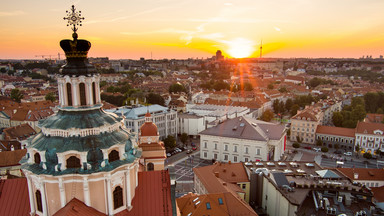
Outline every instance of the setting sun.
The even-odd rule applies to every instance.
[[[244,38],[237,38],[231,41],[228,41],[229,48],[228,52],[232,57],[237,58],[243,58],[248,57],[253,53],[254,49],[254,42]]]

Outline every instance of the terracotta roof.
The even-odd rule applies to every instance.
[[[292,119],[296,119],[300,120],[304,118],[305,118],[305,120],[313,121],[317,121],[319,120],[316,116],[317,112],[316,110],[310,107],[310,108],[305,109],[302,111],[298,111],[298,112],[294,117],[293,115]]]
[[[355,137],[355,129],[347,128],[337,127],[327,126],[323,126],[319,125],[316,130],[316,134],[324,134],[335,135],[349,137]]]
[[[24,140],[33,135],[37,133],[36,132],[29,124],[22,124],[17,126],[4,129],[3,131],[5,135],[5,139],[8,140]]]
[[[19,178],[15,179],[0,180],[0,215],[30,216],[30,208],[28,191],[27,180],[24,178]]]
[[[138,172],[138,180],[139,184],[135,191],[135,195],[132,201],[133,208],[129,211],[125,210],[116,214],[116,216],[134,216],[138,215],[163,216],[171,216],[172,214],[171,191],[170,178],[168,170],[163,170],[159,171]]]
[[[372,187],[370,188],[373,193],[374,197],[377,201],[378,202],[384,202],[384,186],[380,187]]]
[[[377,114],[367,113],[366,118],[362,121],[366,122],[371,123],[382,123],[384,119],[384,114]]]
[[[102,213],[93,208],[86,205],[81,201],[75,198],[74,198],[69,202],[62,208],[53,215],[56,216],[89,216],[104,216],[106,215]]]
[[[232,183],[245,182],[249,182],[247,174],[244,167],[242,163],[222,163],[218,162],[218,163],[208,166],[193,168],[193,172],[195,173],[202,183],[208,192],[209,193],[215,193],[226,192],[231,189],[235,189],[233,187],[229,188],[228,185],[224,185],[223,182]]]
[[[12,145],[14,148],[14,150],[21,149],[21,143],[18,141],[14,141],[0,140],[0,150],[3,151],[11,151],[12,149]]]
[[[141,136],[158,136],[158,130],[156,125],[152,122],[146,122],[141,126],[140,130],[141,134]]]
[[[246,203],[238,197],[233,194],[229,192],[221,193],[207,194],[199,195],[190,193],[176,200],[182,216],[186,216],[191,213],[194,215],[218,215],[222,216],[229,215],[252,215],[257,216],[253,209]],[[219,199],[221,199],[221,204],[219,200]]]
[[[138,147],[142,148],[143,151],[161,150],[164,150],[165,149],[164,146],[160,145],[162,144],[156,143],[149,143],[151,144],[145,143],[143,143],[138,145],[140,146]]]
[[[25,149],[19,149],[21,150],[8,151],[4,151],[0,152],[0,167],[4,167],[11,166],[19,165],[19,161],[26,155],[27,150]]]
[[[377,130],[382,130],[380,131],[384,132],[384,124],[380,123],[374,123],[362,122],[358,122],[357,126],[356,127],[356,133],[374,134],[374,131]]]
[[[364,168],[337,168],[337,170],[352,180],[352,181],[357,180],[361,180],[380,181],[384,181],[384,169],[380,169]],[[358,178],[356,180],[354,177],[354,173],[356,173],[358,174]]]
[[[14,121],[22,121],[26,120],[26,117],[29,111],[29,110],[20,109],[15,112],[17,113],[15,113],[11,116],[11,120]]]

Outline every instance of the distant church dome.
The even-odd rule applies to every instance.
[[[156,125],[152,122],[151,117],[151,115],[148,111],[145,116],[145,123],[141,126],[140,130],[141,132],[141,136],[158,136],[158,129]]]

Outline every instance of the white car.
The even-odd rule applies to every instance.
[[[352,156],[352,152],[345,152],[344,155],[348,156]]]
[[[319,152],[321,151],[321,148],[313,148],[314,151]]]

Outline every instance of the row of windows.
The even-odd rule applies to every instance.
[[[80,158],[79,160],[79,158],[75,156],[70,156],[66,161],[66,168],[81,168]],[[115,150],[113,150],[109,153],[108,158],[109,162],[111,162],[115,161],[120,160],[119,156],[119,152]],[[39,153],[35,153],[34,156],[34,161],[36,164],[40,164],[41,162],[41,158]]]
[[[86,94],[85,85],[84,83],[80,83],[79,85],[80,99],[80,105],[83,106],[87,104],[86,98]],[[67,83],[66,86],[67,92],[68,106],[73,106],[72,97],[72,85],[71,83]],[[96,103],[96,89],[95,82],[92,82],[92,98],[94,103]]]
[[[249,147],[245,146],[244,148],[244,152],[245,154],[249,154]],[[235,145],[233,147],[233,152],[238,152],[238,147],[239,146]],[[224,144],[224,151],[228,151],[228,148],[229,144]],[[214,143],[214,150],[218,150],[218,143]],[[259,155],[260,155],[260,148],[256,148],[256,154]],[[208,148],[208,143],[206,142],[204,142],[204,148]]]
[[[344,143],[344,142],[346,143],[350,143],[352,144],[354,140],[352,139],[336,138],[335,139],[332,137],[318,136],[317,138],[322,140],[329,141],[341,142]]]
[[[231,161],[235,162],[239,162],[238,157],[239,156],[234,155],[232,159],[234,159]],[[225,161],[229,161],[229,155],[227,154],[222,155],[224,156],[223,160]],[[213,159],[218,160],[218,155],[217,153],[213,153]],[[207,158],[208,156],[208,152],[204,152],[203,155],[204,158]],[[246,162],[250,161],[248,157],[244,157],[244,162]]]

